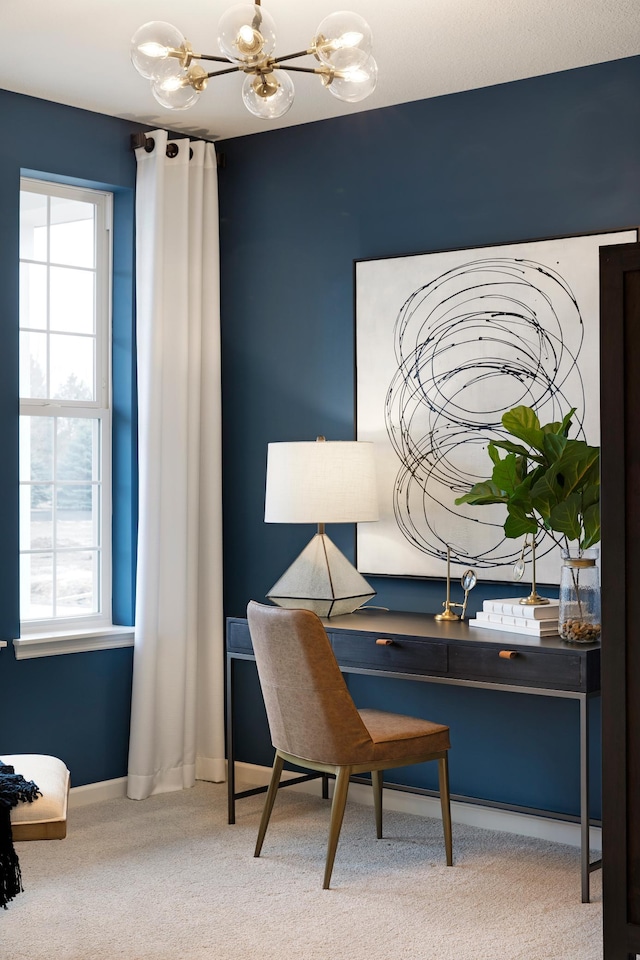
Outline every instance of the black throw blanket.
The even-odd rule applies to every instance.
[[[26,781],[20,774],[16,774],[13,767],[0,762],[0,907],[6,908],[8,903],[23,890],[19,861],[13,845],[10,812],[19,802],[31,802],[43,794],[33,781]]]

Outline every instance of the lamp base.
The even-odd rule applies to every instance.
[[[311,610],[321,617],[329,617],[352,613],[377,594],[325,533],[317,533],[294,562],[268,592],[267,598],[281,607]]]

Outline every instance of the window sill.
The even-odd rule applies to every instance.
[[[13,640],[14,653],[17,660],[57,655],[129,647],[134,645],[134,628],[129,626],[111,626],[100,628],[87,628],[83,630],[70,630],[40,634],[30,634]]]

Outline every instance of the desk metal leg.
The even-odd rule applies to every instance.
[[[579,700],[580,708],[580,811],[581,833],[581,880],[582,902],[587,903],[590,898],[589,870],[590,860],[589,802],[589,752],[588,703],[586,695],[582,695]]]
[[[235,755],[233,731],[233,684],[234,680],[233,657],[227,656],[226,677],[226,730],[227,764],[228,808],[228,824],[235,824]]]
[[[602,867],[602,860],[598,859],[592,862],[590,858],[590,820],[589,797],[589,724],[588,713],[589,701],[587,695],[581,695],[580,700],[580,809],[581,833],[581,879],[582,903],[590,902],[590,873]]]

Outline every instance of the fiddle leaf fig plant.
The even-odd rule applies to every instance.
[[[476,505],[504,504],[508,514],[503,526],[507,538],[514,539],[541,531],[548,532],[559,545],[577,541],[580,552],[600,541],[600,503],[599,448],[568,436],[575,407],[561,421],[541,425],[534,409],[527,406],[517,406],[502,415],[503,428],[515,439],[490,440],[487,450],[493,465],[492,477],[474,485],[468,493],[456,499],[456,504],[468,503]]]

